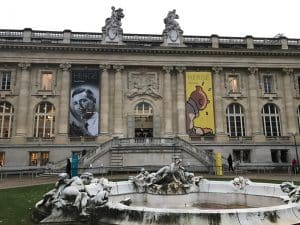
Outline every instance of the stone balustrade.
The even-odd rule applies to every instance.
[[[201,36],[183,35],[183,41],[186,46],[195,48],[199,47],[204,48],[223,48],[230,49],[228,48],[251,49],[297,49],[300,44],[300,39],[289,39],[283,36],[281,36],[274,38],[258,38],[250,36],[242,37],[222,37],[217,35],[205,36]],[[27,42],[42,43],[46,42],[55,43],[88,44],[100,44],[103,37],[103,33],[81,32],[73,32],[69,30],[59,31],[41,31],[33,30],[30,28],[26,28],[22,30],[14,30],[0,29],[0,42]],[[163,43],[163,35],[147,34],[123,34],[123,41],[125,44],[132,45],[132,43],[139,45],[139,44],[150,46],[157,46],[157,43]]]

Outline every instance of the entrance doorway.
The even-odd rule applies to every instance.
[[[138,138],[152,138],[153,136],[153,110],[151,105],[145,102],[140,102],[135,108],[135,137]]]

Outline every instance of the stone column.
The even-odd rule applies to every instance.
[[[101,120],[100,125],[100,133],[103,134],[108,134],[109,126],[109,78],[108,69],[110,69],[110,65],[101,65],[99,66],[102,71],[101,78],[101,93],[100,112],[100,116]]]
[[[164,86],[163,84],[164,90],[164,114],[164,126],[165,124],[164,131],[166,136],[172,136],[173,134],[173,130],[172,121],[173,123],[172,116],[172,98],[171,79],[171,73],[170,73],[173,68],[174,67],[166,66],[162,68],[165,72],[164,77]]]
[[[114,120],[113,118],[114,124],[114,135],[118,136],[122,136],[123,135],[123,131],[122,129],[123,125],[122,114],[122,109],[123,107],[122,102],[123,104],[122,98],[123,100],[122,91],[122,71],[124,68],[124,66],[120,65],[114,65],[113,68],[116,72],[115,73],[115,78],[114,97]]]
[[[248,76],[248,87],[249,107],[249,112],[250,120],[249,126],[251,123],[251,133],[253,137],[253,140],[258,141],[262,141],[265,139],[264,138],[261,132],[261,114],[260,116],[258,105],[259,107],[258,99],[258,95],[257,90],[259,86],[258,85],[258,68],[253,67],[249,67],[251,68],[248,68],[249,73]]]
[[[57,119],[58,134],[54,141],[57,143],[66,143],[68,136],[69,121],[68,121],[70,109],[69,105],[70,101],[70,72],[71,64],[65,63],[58,65],[61,70],[60,100],[58,109],[59,115]]]
[[[178,130],[178,136],[185,136],[186,134],[186,127],[185,108],[185,102],[186,102],[184,89],[185,85],[184,80],[184,72],[186,68],[184,67],[176,67],[177,72],[177,112],[178,118],[177,116]]]
[[[223,95],[222,90],[222,86],[223,82],[221,78],[221,73],[223,69],[220,67],[214,67],[212,68],[213,74],[214,92],[215,118],[215,122],[216,122],[215,126],[216,140],[222,142],[226,141],[227,137],[225,133],[224,123],[225,113],[223,106],[223,101],[222,97]]]
[[[30,96],[30,76],[29,69],[31,65],[28,63],[19,63],[18,66],[21,70],[21,71],[20,75],[18,79],[20,83],[20,90],[18,99],[17,114],[16,112],[17,117],[16,122],[16,142],[19,143],[25,142],[26,137],[28,133],[26,115],[28,115],[28,107]],[[32,113],[34,112],[29,112]]]
[[[290,87],[293,87],[293,73],[294,75],[293,69],[289,68],[284,68],[283,70],[284,74],[283,79],[283,87],[285,99],[284,100],[285,107],[286,111],[286,115],[285,118],[282,118],[282,127],[283,125],[283,121],[286,121],[286,130],[287,134],[281,134],[284,135],[293,135],[297,133],[297,129],[296,125],[297,125],[296,115],[295,111],[298,109],[294,106],[294,100],[292,94],[293,89]]]

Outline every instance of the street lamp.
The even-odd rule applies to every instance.
[[[299,159],[297,146],[296,139],[296,135],[294,134],[293,133],[294,143],[296,153],[297,163],[299,163]]]

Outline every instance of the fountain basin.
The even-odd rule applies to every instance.
[[[147,193],[138,193],[135,189],[133,183],[129,181],[112,183],[112,189],[109,203],[98,212],[96,218],[97,224],[128,224],[132,225],[139,224],[162,224],[166,225],[170,224],[209,225],[240,225],[273,224],[292,225],[300,223],[300,206],[296,203],[285,204],[282,199],[286,198],[287,194],[282,192],[279,184],[256,183],[252,183],[243,189],[236,189],[231,182],[213,181],[204,180],[199,183],[199,186],[193,186],[189,193],[177,195],[159,195]],[[226,209],[202,209],[192,206],[199,203],[232,205],[233,204],[240,205],[250,208]],[[125,198],[131,198],[132,204],[128,206],[118,203]]]

